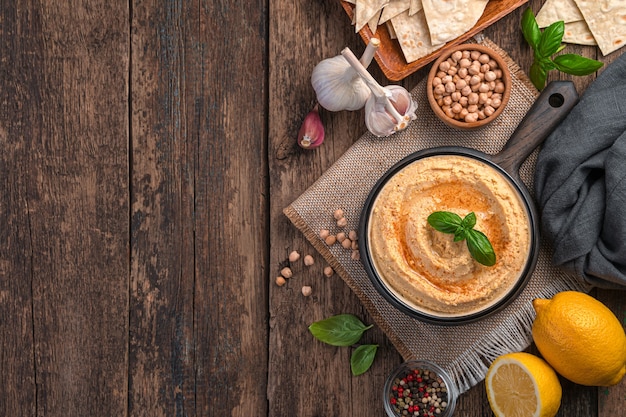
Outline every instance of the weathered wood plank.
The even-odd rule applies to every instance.
[[[129,44],[127,36],[129,11],[126,4],[93,0],[77,4],[37,2],[3,2],[1,11],[0,92],[0,165],[2,169],[2,240],[0,290],[2,368],[3,382],[0,392],[0,415],[124,415],[126,411],[127,386],[128,282],[128,106],[127,101]]]
[[[132,195],[130,400],[129,416],[210,415],[266,415],[267,341],[267,252],[265,127],[266,17],[263,3],[192,2],[133,2],[132,65]]]

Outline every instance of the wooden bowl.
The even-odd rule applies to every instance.
[[[484,45],[469,43],[455,46],[439,57],[434,63],[429,73],[427,81],[427,95],[429,103],[433,111],[443,122],[452,127],[465,130],[483,127],[497,118],[505,108],[509,100],[512,86],[510,70],[503,58],[494,50]],[[434,91],[435,85],[441,78],[436,75],[442,71],[441,66],[452,63],[457,69],[462,67],[460,61],[455,63],[451,56],[458,51],[478,51],[481,55],[486,54],[492,59],[490,69],[501,69],[501,75],[494,82],[502,81],[504,87],[503,91],[497,90],[491,90],[486,95],[501,94],[492,100],[489,96],[487,103],[481,102],[477,104],[479,111],[473,112],[481,116],[475,121],[467,121],[463,118],[455,118],[450,115],[459,114],[447,109],[446,113],[440,104],[443,100],[452,101],[452,106],[459,101],[453,100],[450,90],[438,96]],[[484,80],[485,74],[484,72],[478,77],[483,77],[479,84],[489,84]],[[468,109],[469,104],[461,99],[462,107]],[[459,79],[458,75],[452,77],[455,84]],[[463,97],[470,96],[454,90]],[[480,94],[480,91],[471,91],[476,94]],[[489,110],[485,104],[489,104]],[[498,106],[491,105],[492,102]],[[470,62],[474,61],[470,57]],[[499,104],[496,99],[499,98]]]

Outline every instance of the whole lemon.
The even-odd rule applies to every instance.
[[[533,339],[543,358],[562,376],[578,384],[590,386],[610,386],[618,383],[626,372],[626,337],[623,327],[612,311],[599,301],[585,293],[574,291],[566,291],[555,294],[551,299],[533,299],[533,306],[537,314],[532,329]]]

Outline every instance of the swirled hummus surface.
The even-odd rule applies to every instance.
[[[386,182],[376,198],[371,211],[368,234],[371,255],[375,268],[388,287],[416,309],[432,314],[447,315],[463,315],[479,311],[497,302],[515,285],[527,262],[531,244],[529,216],[525,205],[517,191],[505,177],[493,167],[474,158],[455,155],[440,155],[419,159],[403,168]],[[477,220],[475,227],[487,235],[496,253],[496,264],[490,267],[481,265],[471,257],[465,241],[453,242],[454,235],[438,232],[427,223],[427,216],[436,211],[449,211],[464,217],[471,212],[475,213]]]

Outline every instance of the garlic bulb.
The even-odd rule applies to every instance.
[[[371,90],[372,94],[368,99],[365,106],[365,113],[366,125],[369,131],[377,136],[389,136],[398,131],[405,129],[411,121],[416,119],[417,102],[413,101],[408,91],[403,87],[396,85],[392,85],[385,87],[380,86],[367,70],[362,65],[349,48],[345,48],[342,52],[342,54]]]
[[[370,90],[362,79],[341,54],[334,57],[326,59],[317,64],[313,70],[311,78],[312,85],[316,93],[319,104],[329,111],[354,110],[362,109],[371,93]],[[366,68],[369,65],[380,42],[377,38],[372,38],[366,48],[361,61]]]

